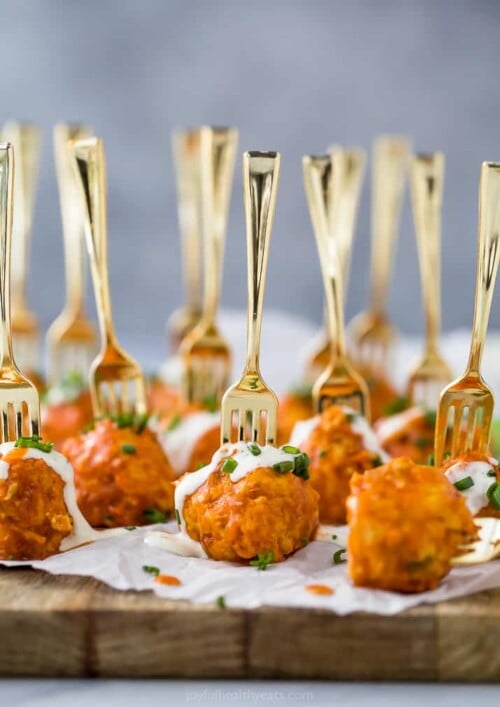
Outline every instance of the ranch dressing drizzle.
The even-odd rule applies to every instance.
[[[353,415],[351,426],[352,431],[361,436],[364,448],[369,451],[373,452],[379,456],[383,462],[387,462],[391,457],[382,449],[375,433],[366,420],[362,415],[356,413],[348,407],[342,407],[343,411],[348,415]],[[290,444],[300,447],[320,423],[320,415],[316,415],[308,420],[297,422],[292,432]]]
[[[445,471],[445,475],[452,484],[470,476],[473,481],[473,485],[469,488],[459,491],[464,498],[467,505],[472,515],[476,514],[489,503],[486,494],[489,487],[496,481],[496,477],[488,476],[488,472],[494,468],[492,464],[484,461],[475,461],[469,462],[459,461],[451,466]]]
[[[187,414],[180,419],[179,423],[171,430],[166,429],[156,430],[160,443],[172,465],[177,477],[186,472],[194,470],[188,468],[189,462],[191,458],[193,450],[200,437],[210,430],[220,426],[220,412],[212,413],[204,411]]]
[[[92,528],[85,519],[77,505],[73,467],[63,455],[56,451],[44,452],[35,448],[26,448],[23,459],[36,459],[44,461],[61,479],[64,483],[63,497],[67,510],[73,521],[73,531],[61,541],[59,550],[63,551],[97,538],[100,534]],[[14,442],[0,443],[0,452],[3,458],[0,462],[0,478],[7,478],[10,465],[5,461],[5,457],[11,450],[16,449]]]
[[[188,534],[183,511],[186,500],[202,486],[216,469],[221,460],[230,457],[237,462],[237,466],[228,476],[234,484],[257,468],[270,467],[274,464],[294,460],[296,455],[285,452],[281,449],[268,445],[260,447],[261,453],[257,455],[252,454],[246,442],[224,444],[213,456],[211,463],[197,471],[185,475],[177,484],[175,491],[175,509],[179,522],[180,534],[170,534],[164,532],[152,531],[146,535],[145,543],[152,546],[164,548],[175,554],[186,556],[207,557],[200,543],[192,539]]]
[[[421,418],[424,414],[421,408],[417,407],[413,407],[400,413],[378,420],[375,429],[376,434],[380,444],[383,444],[397,433],[411,421]]]

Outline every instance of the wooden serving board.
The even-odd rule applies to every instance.
[[[164,600],[149,592],[118,592],[93,579],[69,576],[55,576],[28,569],[0,569],[0,676],[93,676],[213,678],[309,678],[341,680],[400,680],[500,682],[500,589],[436,605],[424,605],[391,618],[361,613],[340,617],[323,610],[265,608],[254,610],[221,610],[217,607]]]

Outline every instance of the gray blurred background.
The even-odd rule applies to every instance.
[[[376,133],[393,131],[411,135],[418,150],[444,150],[447,158],[443,222],[443,321],[445,329],[471,324],[475,272],[478,180],[481,161],[500,159],[500,2],[479,0],[358,0],[87,0],[1,1],[0,88],[2,122],[9,118],[36,120],[45,132],[32,244],[30,299],[44,328],[61,309],[64,292],[61,233],[52,151],[52,125],[59,120],[86,120],[106,142],[109,186],[109,249],[114,305],[119,332],[163,335],[165,319],[181,302],[180,255],[170,137],[173,127],[206,123],[236,125],[240,130],[240,153],[246,149],[276,149],[282,151],[282,174],[270,257],[266,304],[321,321],[322,291],[316,253],[303,191],[300,160],[302,154],[322,152],[331,142],[369,146]],[[391,314],[405,332],[417,332],[423,326],[413,228],[406,195],[391,300]],[[228,231],[223,300],[224,306],[243,307],[246,301],[245,241],[239,158]],[[369,235],[369,189],[365,178],[347,306],[349,317],[365,306],[368,294]],[[498,305],[492,319],[500,325]]]

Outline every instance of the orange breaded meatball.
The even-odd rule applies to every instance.
[[[56,449],[61,449],[62,445],[65,440],[78,434],[88,425],[93,421],[93,414],[90,393],[87,390],[82,392],[74,399],[55,404],[42,406],[42,423],[45,437],[53,441]]]
[[[15,448],[3,453],[0,446],[0,460],[9,465],[7,476],[0,478],[0,558],[7,560],[24,560],[43,559],[57,552],[63,539],[73,531],[73,521],[64,502],[64,481],[44,460],[32,458],[25,458],[27,448]]]
[[[390,456],[395,457],[405,456],[411,458],[416,464],[427,464],[429,457],[433,454],[434,448],[435,413],[414,407],[387,418],[380,419],[374,427],[382,447]]]
[[[361,367],[357,370],[365,380],[369,389],[370,397],[370,408],[372,421],[375,421],[387,414],[387,410],[401,400],[396,390],[386,377],[380,374],[376,374],[365,368]]]
[[[313,414],[312,396],[310,387],[298,388],[285,395],[280,401],[278,413],[278,427],[277,436],[279,444],[286,444],[290,439],[293,429],[297,422],[309,419]]]
[[[359,424],[371,431],[364,419],[337,406],[329,406],[318,418],[305,440],[292,438],[311,459],[309,470],[311,483],[319,494],[319,510],[321,522],[334,524],[345,523],[346,517],[345,503],[349,493],[349,480],[355,472],[361,473],[382,463],[383,452],[375,446],[377,441],[373,438],[373,449],[366,449],[364,435],[352,427],[356,417]]]
[[[469,509],[475,517],[495,517],[500,519],[500,472],[497,461],[490,456],[473,452],[468,452],[455,458],[447,457],[441,466],[441,470],[450,482],[454,484],[464,498]]]
[[[238,481],[232,482],[229,473],[223,471],[227,457],[222,457],[204,483],[187,499],[182,510],[187,532],[191,538],[201,543],[204,550],[212,559],[228,561],[247,561],[259,555],[270,557],[270,561],[278,562],[306,544],[314,536],[318,523],[317,494],[308,481],[291,472],[281,473],[268,466],[257,467]]]
[[[186,406],[180,388],[166,383],[160,379],[149,379],[147,388],[148,404],[148,408],[161,416],[170,416],[176,413],[185,411]]]
[[[433,467],[416,465],[410,458],[397,458],[380,467],[352,477],[350,495],[347,501],[348,522],[350,529],[348,540],[348,572],[355,585],[400,592],[420,592],[434,589],[451,568],[451,559],[458,554],[459,546],[476,536],[473,518],[460,494],[439,470]]]
[[[110,527],[145,524],[148,519],[146,509],[153,509],[165,513],[173,510],[173,471],[155,435],[141,423],[137,425],[124,417],[115,421],[108,418],[95,423],[94,429],[66,441],[63,446],[63,453],[73,463],[78,504],[83,514],[93,527]]]

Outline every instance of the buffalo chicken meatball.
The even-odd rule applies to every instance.
[[[146,427],[147,419],[123,415],[113,419],[107,418],[96,422],[92,430],[67,440],[63,446],[63,452],[74,465],[78,503],[84,515],[93,527],[111,527],[127,525],[141,525],[162,516],[166,518],[173,507],[173,470],[154,433]]]
[[[214,456],[211,464],[181,479],[176,489],[175,497],[176,513],[183,533],[199,546],[212,559],[230,561],[247,561],[259,565],[280,561],[306,544],[313,537],[318,525],[318,497],[307,478],[308,458],[298,450],[290,447],[288,452],[274,447],[241,442],[223,446]]]
[[[383,463],[387,457],[379,445],[373,432],[364,419],[346,408],[331,405],[319,415],[303,423],[298,423],[292,436],[292,442],[309,455],[311,483],[319,494],[319,510],[321,523],[345,523],[346,517],[345,503],[349,493],[349,480],[355,472],[361,473]]]
[[[447,478],[462,495],[471,513],[478,517],[493,517],[500,518],[500,473],[496,459],[473,452],[469,452],[457,458],[447,458],[441,468]]]
[[[458,554],[460,546],[476,536],[473,518],[460,494],[439,470],[433,467],[416,465],[410,458],[398,458],[381,467],[353,476],[347,505],[348,521],[350,529],[348,539],[348,572],[355,585],[400,592],[420,592],[433,589],[450,570],[452,558]]]
[[[74,525],[72,516],[65,500],[65,485],[70,482],[71,469],[66,460],[59,454],[51,451],[52,444],[43,444],[39,438],[22,438],[15,443],[9,442],[0,445],[0,558],[6,560],[23,560],[42,559],[59,551],[63,540],[73,533]],[[69,471],[67,480],[58,471],[62,463],[64,467],[63,472]]]
[[[435,412],[427,411],[418,407],[413,407],[393,416],[380,419],[375,425],[375,431],[382,447],[391,457],[398,457],[403,456],[411,458],[416,464],[427,464],[434,450]]]

